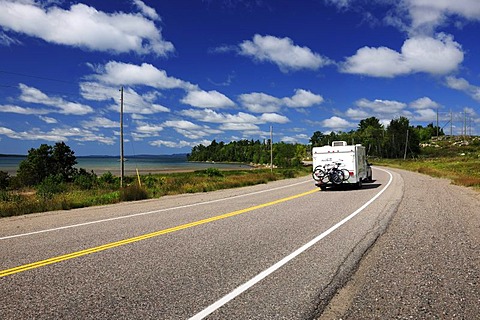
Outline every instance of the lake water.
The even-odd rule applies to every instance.
[[[137,168],[140,174],[156,173],[182,171],[189,171],[200,170],[209,168],[226,169],[248,169],[252,167],[242,164],[213,163],[193,162],[188,162],[185,155],[180,155],[166,156],[160,155],[158,156],[143,156],[127,157],[124,165],[125,175],[135,175]],[[82,157],[78,156],[76,168],[83,168],[89,172],[93,170],[98,176],[108,171],[115,175],[120,175],[120,162],[118,158],[114,157],[99,157],[95,156],[89,157]],[[0,156],[0,171],[6,171],[11,175],[15,175],[18,169],[20,163],[26,157],[10,156]]]

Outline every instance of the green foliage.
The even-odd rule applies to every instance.
[[[288,170],[282,170],[282,174],[285,179],[292,178],[296,177],[295,176],[295,171],[290,169],[286,169]]]
[[[265,163],[269,162],[270,156],[270,148],[269,144],[265,142],[261,143],[260,141],[246,140],[235,141],[225,144],[222,142],[218,143],[214,139],[209,146],[200,145],[193,147],[191,153],[188,157],[188,161],[204,161],[227,162],[235,162],[248,163],[252,162],[259,163]]]
[[[119,178],[114,176],[110,171],[108,171],[106,172],[100,176],[99,181],[99,182],[105,186],[119,186]]]
[[[43,181],[39,184],[38,184],[36,188],[38,196],[44,199],[49,199],[53,198],[54,195],[62,192],[66,189],[65,185],[63,181],[63,176],[59,174],[56,175],[51,175],[42,180]]]
[[[323,144],[325,136],[321,131],[315,131],[310,139],[310,143],[311,143],[313,147],[317,147],[325,145]]]
[[[386,135],[386,141],[388,141],[385,147],[386,151],[387,157],[392,158],[403,158],[406,154],[407,158],[413,155],[418,155],[420,151],[419,143],[419,139],[417,133],[409,124],[409,120],[405,117],[400,117],[400,118],[392,120],[387,128]]]
[[[76,157],[70,147],[63,142],[58,142],[60,143],[56,143],[52,150],[51,158],[53,170],[54,171],[50,173],[55,175],[59,174],[62,175],[64,181],[70,181],[77,172],[74,166],[77,164]]]
[[[40,147],[36,149],[32,148],[28,152],[27,158],[20,163],[17,173],[18,182],[22,185],[29,186],[37,185],[50,175],[60,175],[63,181],[70,181],[76,171],[74,167],[77,162],[73,152],[63,141],[55,144],[53,147],[45,144],[40,145]]]
[[[221,177],[225,176],[223,174],[219,169],[215,168],[209,168],[205,170],[205,174],[209,177]]]
[[[11,178],[9,174],[8,173],[4,171],[0,171],[0,190],[5,190],[10,186],[10,182]]]
[[[433,125],[433,123],[431,123],[426,126],[428,127],[418,126],[415,129],[419,138],[420,142],[427,142],[433,137],[438,135],[439,136],[444,136],[444,133],[442,128]]]
[[[438,129],[431,124],[425,129],[420,126],[415,127],[409,125],[409,120],[404,117],[392,120],[386,128],[381,124],[380,120],[375,117],[371,117],[366,119],[361,120],[356,131],[344,132],[335,132],[325,135],[318,131],[316,131],[310,140],[313,146],[319,146],[330,145],[334,141],[346,141],[350,144],[361,144],[366,147],[367,155],[371,157],[402,158],[405,156],[409,158],[415,157],[420,154],[420,149],[419,145],[421,137],[420,134],[423,134],[422,138],[430,135]],[[440,134],[444,132],[439,130]]]
[[[141,180],[146,187],[146,188],[151,189],[155,189],[159,182],[156,177],[149,173],[147,176],[143,176]]]
[[[85,169],[81,168],[75,175],[73,179],[74,185],[78,187],[83,190],[89,190],[94,188],[97,184],[97,178],[96,174],[92,171],[91,173],[88,173]]]
[[[158,195],[165,194],[164,190],[167,183],[167,178],[168,177],[149,174],[145,176],[141,176],[141,180],[143,185],[144,185],[151,195],[153,197],[157,197]]]
[[[200,145],[193,147],[191,152],[188,156],[188,161],[204,161],[227,162],[236,162],[262,164],[270,164],[270,145],[269,141],[259,142],[261,141],[246,140],[234,141],[227,144],[213,140],[209,146]],[[295,167],[299,165],[304,158],[308,156],[306,150],[306,146],[297,144],[288,144],[283,142],[273,144],[273,162],[276,166],[283,167]]]

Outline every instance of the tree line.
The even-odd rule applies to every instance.
[[[233,162],[263,164],[269,164],[273,154],[273,163],[278,166],[283,167],[292,167],[299,166],[301,161],[306,153],[306,146],[299,144],[289,144],[282,142],[273,144],[273,153],[271,152],[270,139],[262,141],[258,140],[245,140],[233,141],[229,143],[219,142],[213,140],[209,146],[199,145],[193,147],[190,154],[186,155],[189,161],[198,161]]]
[[[280,167],[289,167],[301,165],[301,161],[310,157],[311,147],[329,145],[334,141],[346,141],[350,144],[361,144],[366,147],[367,155],[371,157],[393,158],[414,157],[420,153],[420,143],[430,140],[434,135],[444,135],[443,130],[431,123],[426,126],[411,126],[407,117],[401,117],[393,120],[385,127],[377,117],[370,117],[359,122],[357,129],[346,132],[332,132],[325,134],[320,131],[315,131],[310,139],[310,145],[298,144],[289,144],[284,142],[274,143],[272,147],[273,164]],[[213,141],[209,146],[199,145],[193,147],[188,157],[188,161],[241,162],[245,163],[266,164],[270,163],[270,139],[262,141],[247,140],[233,141],[229,143]]]
[[[359,143],[365,146],[367,151],[367,155],[371,157],[394,158],[414,157],[420,154],[420,143],[428,141],[434,136],[438,135],[440,136],[444,135],[443,129],[436,126],[431,123],[424,127],[420,125],[415,127],[410,125],[408,118],[404,117],[391,120],[389,124],[385,127],[377,117],[370,117],[359,122],[357,130],[353,130],[348,132],[332,132],[329,134],[323,134],[319,131],[315,132],[310,140],[311,146],[316,146],[329,145],[332,141],[341,140],[354,144]]]
[[[0,191],[10,188],[17,189],[24,187],[38,186],[44,193],[49,194],[54,193],[64,188],[66,183],[74,183],[84,189],[91,189],[97,181],[97,176],[92,172],[88,172],[82,168],[76,168],[77,161],[73,150],[63,142],[58,142],[53,146],[45,144],[41,144],[39,148],[31,148],[28,152],[27,158],[21,161],[15,177],[11,177],[7,172],[0,171]],[[113,182],[116,178],[110,173],[101,178],[109,183]]]

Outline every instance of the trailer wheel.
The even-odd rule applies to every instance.
[[[361,178],[356,185],[357,189],[362,189],[363,183]]]

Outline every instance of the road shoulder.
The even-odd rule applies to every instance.
[[[358,269],[342,289],[337,292],[319,319],[346,319],[431,318],[472,319],[478,316],[477,306],[480,302],[480,254],[480,215],[478,209],[480,205],[480,195],[472,190],[452,185],[448,181],[401,170],[391,170],[401,174],[405,182],[405,193],[404,198],[386,231],[367,252],[358,265]]]

